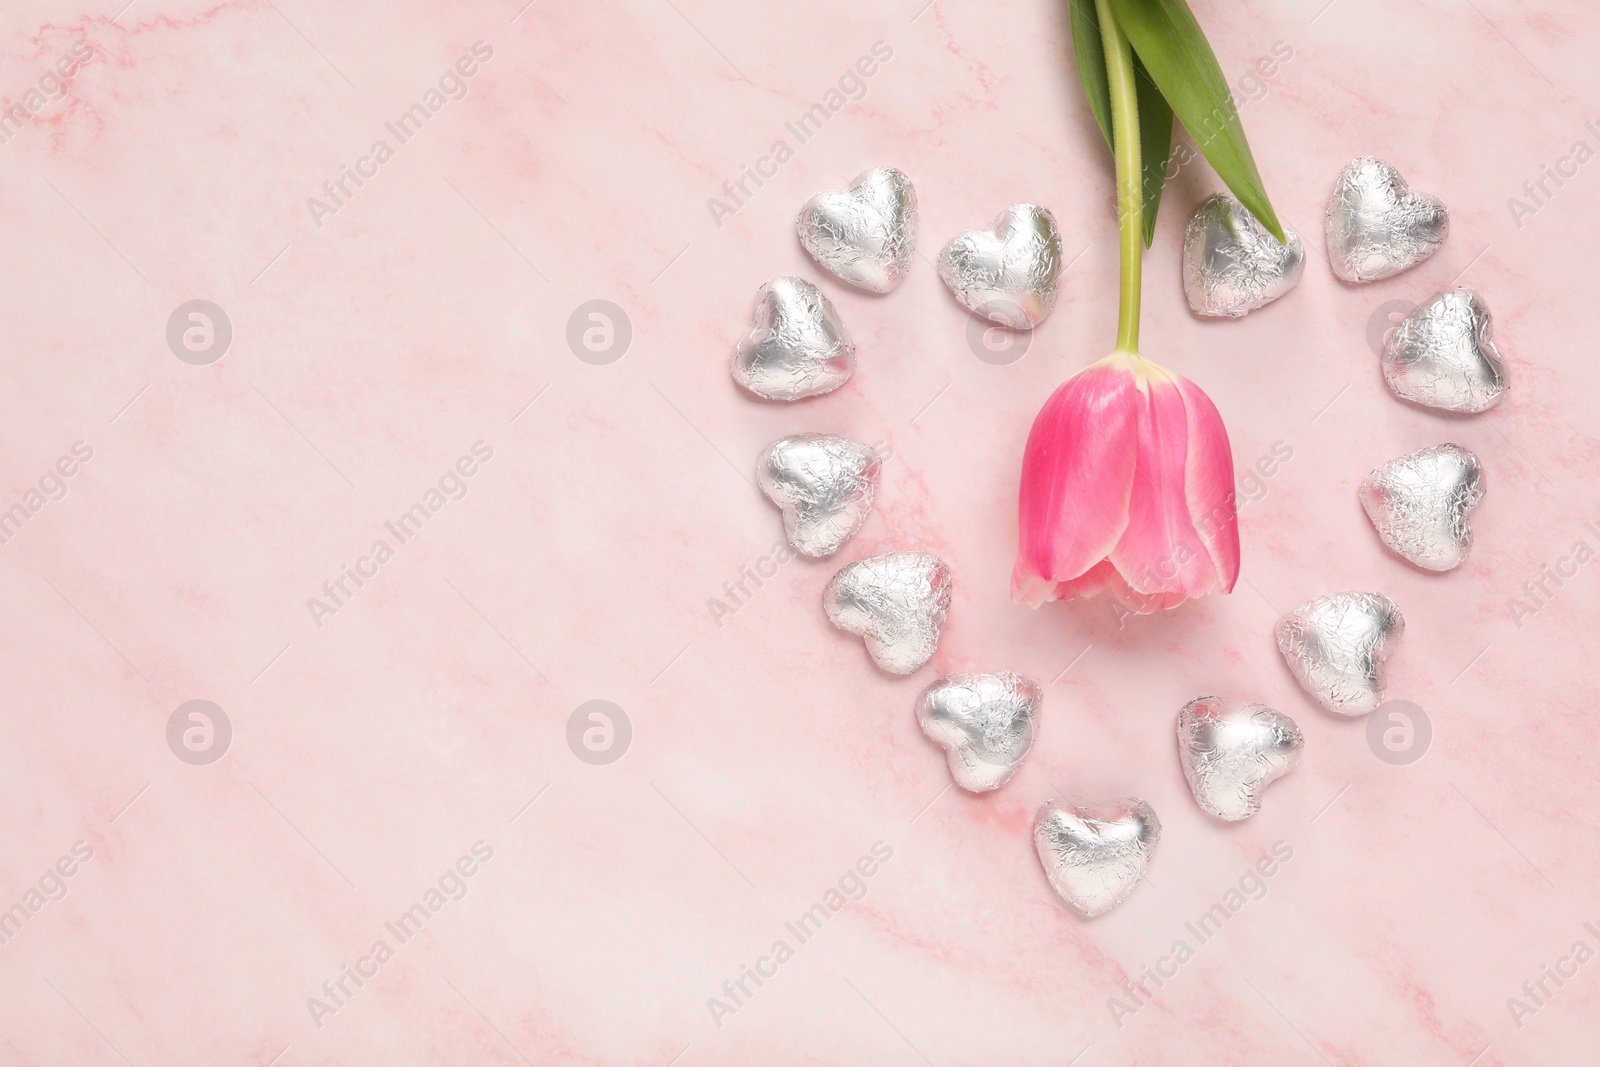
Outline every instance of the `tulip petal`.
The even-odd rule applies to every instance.
[[[1126,526],[1135,470],[1139,428],[1136,378],[1125,356],[1111,356],[1086,368],[1054,391],[1032,426],[1024,455],[1019,496],[1019,554],[1013,577],[1013,599],[1034,604],[1050,598],[1049,586],[1078,578],[1111,552]]]
[[[1020,554],[1014,564],[1011,586],[1012,602],[1035,608],[1050,600],[1058,599],[1056,582],[1040,576],[1032,570]]]
[[[1220,587],[1218,572],[1208,545],[1194,526],[1187,485],[1189,462],[1189,413],[1178,377],[1150,364],[1138,409],[1138,467],[1129,504],[1128,527],[1109,557],[1134,593],[1161,603],[1201,595]]]
[[[1178,376],[1178,386],[1184,397],[1188,418],[1189,443],[1185,479],[1189,514],[1214,566],[1222,590],[1231,593],[1237,581],[1240,564],[1240,550],[1237,519],[1237,503],[1231,447],[1223,420],[1212,401],[1197,385]]]
[[[1175,607],[1188,598],[1184,594],[1176,592],[1163,592],[1152,594],[1144,594],[1133,590],[1110,560],[1100,562],[1079,578],[1058,583],[1054,588],[1052,598],[1059,600],[1084,599],[1102,593],[1108,593],[1135,613],[1148,614]]]
[[[1115,353],[1074,376],[1051,396],[1033,424],[1024,457],[1019,502],[1019,552],[1011,580],[1013,600],[1035,606],[1049,599],[1077,599],[1108,592],[1136,612],[1147,613],[1177,606],[1187,598],[1232,589],[1238,577],[1239,551],[1231,451],[1225,427],[1212,401],[1193,383],[1135,355]]]
[[[1077,578],[1058,583],[1055,588],[1055,599],[1063,600],[1088,598],[1103,592],[1110,593],[1119,600],[1132,606],[1132,591],[1110,560],[1102,560],[1085,573]]]

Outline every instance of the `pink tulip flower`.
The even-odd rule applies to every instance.
[[[1120,350],[1079,372],[1059,387],[1040,410],[1028,438],[1022,468],[1019,504],[1020,544],[1012,581],[1012,599],[1035,607],[1047,600],[1078,599],[1107,591],[1137,613],[1150,613],[1214,591],[1231,592],[1238,577],[1240,558],[1231,450],[1225,426],[1214,404],[1195,384],[1137,355]]]

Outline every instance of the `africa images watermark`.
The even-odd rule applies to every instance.
[[[1154,1001],[1165,984],[1177,976],[1181,967],[1195,957],[1199,949],[1216,937],[1228,921],[1250,904],[1264,899],[1268,892],[1268,881],[1294,857],[1294,849],[1286,841],[1279,840],[1239,877],[1234,887],[1229,888],[1218,901],[1193,921],[1184,923],[1185,935],[1176,939],[1167,953],[1157,958],[1154,964],[1141,966],[1138,977],[1122,982],[1121,995],[1107,998],[1107,1008],[1116,1027],[1120,1029],[1126,1019]]]
[[[58,902],[67,896],[69,889],[67,880],[94,857],[94,848],[82,839],[72,845],[69,853],[61,856],[37,878],[36,885],[28,888],[19,901],[0,913],[0,945],[8,944],[34,916],[51,903]]]
[[[1567,582],[1577,577],[1581,567],[1595,559],[1600,550],[1600,531],[1593,522],[1585,522],[1582,536],[1573,544],[1567,553],[1557,558],[1553,565],[1548,563],[1542,565],[1539,576],[1524,583],[1521,590],[1524,598],[1512,597],[1507,599],[1507,609],[1517,628],[1522,629],[1525,619],[1537,614]]]
[[[614,702],[603,699],[592,699],[578,706],[569,717],[566,728],[566,738],[569,749],[579,760],[592,766],[605,766],[620,760],[630,746],[633,733],[631,720],[624,710]]]
[[[65,498],[69,491],[68,479],[72,478],[94,455],[94,449],[85,441],[79,440],[37,479],[36,485],[25,491],[19,501],[0,513],[0,546],[9,543],[21,530],[28,521],[48,504]]]
[[[775,940],[766,954],[758,957],[753,966],[742,963],[737,976],[722,983],[721,995],[708,997],[706,1003],[712,1021],[720,1030],[726,1017],[736,1014],[746,1006],[760,988],[778,975],[780,967],[795,957],[798,948],[811,940],[831,918],[852,902],[860,902],[868,893],[868,882],[894,855],[894,849],[882,839],[873,843],[868,853],[861,856],[821,896],[821,900],[784,925],[785,936]]]
[[[468,82],[494,55],[493,47],[480,39],[437,78],[436,85],[425,90],[420,102],[412,105],[384,127],[395,143],[381,137],[373,142],[367,153],[357,158],[353,166],[341,163],[339,176],[322,183],[321,196],[308,197],[306,204],[315,227],[320,230],[326,217],[337,214],[367,182],[378,175],[380,167],[395,156],[397,147],[407,143],[450,101],[464,99],[468,94]]]
[[[794,158],[795,148],[810,141],[833,116],[845,108],[848,103],[860,101],[868,94],[868,80],[895,56],[893,49],[885,40],[873,42],[869,53],[861,56],[839,76],[835,84],[827,89],[820,100],[792,121],[784,122],[784,129],[788,136],[779,136],[766,153],[750,164],[742,164],[738,176],[723,182],[721,191],[726,200],[714,196],[707,199],[707,208],[716,227],[720,229],[724,219],[737,213],[767,181],[777,176],[780,167]]]
[[[382,965],[393,959],[398,949],[417,935],[427,923],[449,903],[463,899],[468,894],[468,882],[494,855],[494,849],[481,838],[438,877],[410,907],[394,920],[384,923],[384,930],[388,937],[378,937],[366,953],[357,959],[353,966],[342,965],[338,976],[323,983],[320,996],[307,997],[306,1005],[316,1029],[321,1029],[326,1019],[348,1005],[365,983],[378,977]]]
[[[1247,106],[1263,100],[1270,94],[1271,82],[1296,55],[1292,46],[1280,39],[1272,44],[1269,54],[1258,57],[1231,88],[1230,100],[1231,108],[1220,105],[1201,118],[1196,128],[1186,127],[1194,144],[1178,141],[1173,143],[1162,181],[1171,182],[1183,168],[1201,157],[1204,147],[1228,127]],[[1114,206],[1114,212],[1120,212],[1120,206]]]
[[[1577,176],[1581,167],[1596,157],[1596,150],[1588,141],[1580,138],[1574,142],[1567,154],[1556,159],[1553,164],[1542,164],[1540,175],[1523,183],[1522,191],[1527,200],[1514,196],[1507,199],[1507,207],[1513,222],[1520,231],[1527,219],[1533,217],[1556,196],[1566,183]],[[1600,128],[1593,119],[1585,123],[1585,131],[1600,144]]]
[[[1280,438],[1255,463],[1236,474],[1236,488],[1223,501],[1195,520],[1194,530],[1204,543],[1210,543],[1231,524],[1237,525],[1237,514],[1250,504],[1264,499],[1270,490],[1267,484],[1294,456],[1294,449]],[[1198,551],[1186,540],[1180,540],[1172,551],[1152,563],[1143,563],[1135,576],[1140,582],[1163,588],[1180,574],[1182,569],[1195,559]],[[1138,609],[1111,597],[1108,601],[1121,629],[1125,626],[1128,616],[1140,613]],[[1142,606],[1147,606],[1157,594],[1141,594],[1130,581],[1129,595]]]
[[[316,628],[321,629],[325,619],[347,606],[363,586],[378,575],[380,567],[395,558],[398,548],[419,535],[424,525],[450,502],[464,498],[469,490],[469,480],[495,455],[492,446],[481,440],[472,443],[469,455],[462,455],[427,489],[419,500],[393,520],[384,522],[384,529],[394,540],[378,537],[364,555],[358,557],[353,564],[341,564],[338,576],[323,582],[320,596],[307,597],[306,606]]]
[[[716,629],[721,629],[724,618],[733,615],[752,600],[756,592],[779,573],[779,569],[794,558],[797,553],[781,538],[774,542],[768,553],[759,557],[752,563],[741,564],[735,577],[724,582],[722,588],[723,597],[711,597],[707,599],[707,608]]]
[[[1577,976],[1580,968],[1596,956],[1596,950],[1587,938],[1578,938],[1565,955],[1558,957],[1553,964],[1543,965],[1536,977],[1523,982],[1521,988],[1522,996],[1508,997],[1506,1003],[1512,1019],[1518,1029],[1522,1028],[1527,1017],[1534,1015],[1547,1006],[1566,983]],[[1586,921],[1581,928],[1600,945],[1600,931],[1595,922]]]
[[[0,144],[6,144],[51,103],[65,97],[68,83],[80,69],[94,58],[94,49],[86,41],[80,40],[72,45],[68,53],[58,57],[52,66],[22,96],[20,100],[6,103],[0,111]]]
[[[1200,121],[1200,129],[1189,129],[1190,135],[1202,145],[1208,143],[1229,125],[1245,107],[1265,99],[1270,94],[1270,81],[1280,73],[1282,67],[1294,59],[1296,51],[1286,42],[1280,39],[1273,42],[1268,55],[1258,57],[1238,80],[1231,95],[1233,106],[1231,114],[1220,105]],[[1177,171],[1195,159],[1199,150],[1188,145],[1176,145],[1168,164],[1168,179],[1175,177]]]
[[[752,562],[741,563],[735,576],[723,583],[720,596],[709,597],[706,602],[707,610],[716,629],[721,629],[726,618],[735,614],[754,599],[756,592],[778,575],[780,568],[795,558],[796,552],[783,538],[775,541],[769,551]],[[880,464],[887,464],[894,454],[893,446],[885,439],[880,439],[871,444]]]

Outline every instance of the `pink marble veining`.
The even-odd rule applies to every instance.
[[[1183,223],[1217,181],[1196,161],[1170,183],[1146,271],[1144,352],[1204,387],[1229,423],[1240,478],[1243,569],[1236,593],[1124,619],[1105,600],[1030,610],[1009,602],[1019,461],[1031,418],[1059,380],[1110,350],[1116,289],[1110,163],[1072,75],[1061,3],[746,5],[715,1],[369,3],[15,0],[0,16],[0,100],[23,110],[0,129],[0,265],[7,339],[0,404],[0,515],[21,504],[0,545],[0,934],[0,1064],[933,1064],[1583,1064],[1600,1057],[1600,790],[1591,659],[1600,631],[1600,374],[1594,369],[1594,279],[1600,267],[1600,107],[1592,67],[1600,13],[1576,1],[1195,0],[1237,94],[1275,206],[1308,243],[1306,276],[1291,295],[1239,322],[1201,321],[1186,310],[1178,262]],[[1339,588],[1387,591],[1408,620],[1389,688],[1430,715],[1432,748],[1409,767],[1376,759],[1361,721],[1323,715],[1295,685],[1271,639],[1280,612]],[[976,359],[965,314],[930,268],[939,244],[1020,200],[1052,209],[1070,262],[1059,305],[1012,364]],[[1477,289],[1493,309],[1512,389],[1487,416],[1446,419],[1392,398],[1368,342],[1375,315],[1456,283]],[[1148,799],[1166,827],[1146,884],[1109,916],[1081,921],[1053,899],[1030,846],[1032,813],[1057,791]],[[839,563],[909,547],[939,553],[955,570],[955,602],[935,661],[911,679],[887,677],[822,617],[818,594]],[[833,563],[779,557],[780,517],[750,484],[761,447],[806,429],[891,447],[874,516]],[[860,369],[836,394],[790,406],[755,403],[731,384],[726,363],[762,281],[793,272],[822,284],[857,340]],[[1487,468],[1472,558],[1449,575],[1422,573],[1382,549],[1355,494],[1379,462],[1446,439],[1473,449]],[[1303,727],[1305,756],[1252,820],[1224,826],[1194,806],[1174,752],[1177,709],[1206,692],[1271,704]],[[1323,255],[1321,207],[1340,166],[1377,154],[1453,209],[1449,243],[1419,269],[1370,287],[1338,283]],[[919,190],[921,256],[894,294],[867,296],[820,274],[798,245],[791,220],[806,197],[880,163],[905,169]],[[1019,670],[1046,686],[1037,744],[1017,777],[993,796],[962,794],[913,718],[920,687],[951,670]],[[233,337],[222,359],[196,366],[168,349],[168,317],[195,298],[225,310]],[[219,761],[191,765],[168,747],[168,718],[191,699],[221,706],[233,736]],[[624,308],[633,337],[617,362],[584,362],[568,346],[568,318],[591,299]],[[592,766],[569,747],[569,718],[591,699],[623,708],[633,735],[620,760]]]

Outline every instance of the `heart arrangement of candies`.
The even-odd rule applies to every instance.
[[[934,656],[951,603],[952,573],[943,559],[908,549],[852,562],[837,571],[823,593],[823,611],[834,626],[861,637],[874,664],[893,675],[913,675]],[[1394,395],[1413,404],[1456,413],[1479,413],[1496,404],[1506,388],[1504,364],[1492,340],[1490,312],[1476,292],[1452,288],[1419,307],[1393,331],[1380,360],[1384,378]],[[1468,514],[1483,498],[1481,463],[1467,448],[1445,442],[1384,463],[1360,484],[1359,499],[1383,544],[1420,569],[1447,572],[1462,563],[1472,545]],[[1383,703],[1386,660],[1405,628],[1399,607],[1383,593],[1337,592],[1304,603],[1276,626],[1278,648],[1305,691],[1329,712],[1362,716]],[[1203,696],[1180,709],[1176,726],[1179,765],[1202,811],[1233,822],[1258,813],[1267,784],[1296,767],[1304,742],[1296,722],[1270,707]],[[798,554],[817,559],[833,556],[861,529],[873,506],[883,464],[873,447],[839,436],[799,432],[768,445],[757,462],[758,487],[781,510],[786,538]],[[781,276],[760,287],[752,327],[735,348],[731,374],[741,388],[765,400],[791,402],[837,390],[852,374],[857,352],[835,308],[815,283]],[[1130,797],[1099,803],[1071,798],[1048,801],[1034,821],[1035,846],[1050,886],[1085,917],[1105,913],[1126,899],[1143,876],[1162,829],[1155,812],[1142,800]],[[1057,299],[1062,258],[1057,222],[1045,208],[1017,203],[1001,212],[992,228],[957,235],[938,253],[937,271],[960,304],[1010,330],[1032,330],[1050,314]],[[1356,284],[1395,276],[1429,258],[1446,241],[1450,213],[1440,200],[1410,189],[1395,167],[1369,156],[1350,163],[1338,177],[1325,213],[1326,243],[1334,274]],[[953,782],[974,795],[997,790],[1013,777],[1035,741],[1043,689],[1025,676],[1004,672],[950,674],[926,687],[914,703],[919,726],[944,750]],[[805,203],[796,219],[800,242],[820,267],[846,284],[887,294],[905,279],[916,251],[918,217],[915,188],[900,170],[874,167],[843,191],[821,193]],[[1305,268],[1304,243],[1290,231],[1279,243],[1237,199],[1219,192],[1202,203],[1185,229],[1183,285],[1191,309],[1200,316],[1236,318],[1282,297],[1295,287]]]

